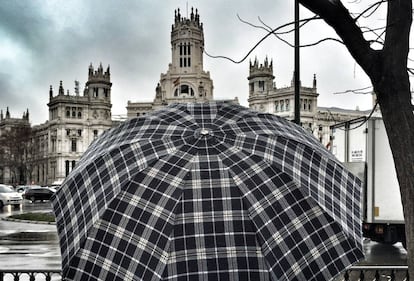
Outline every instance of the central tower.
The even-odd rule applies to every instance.
[[[203,26],[200,22],[197,10],[195,15],[192,8],[190,19],[182,18],[179,9],[175,11],[175,20],[172,26],[171,36],[172,56],[172,65],[179,73],[184,74],[188,72],[195,72],[198,70],[203,69],[203,59],[204,43]]]
[[[159,83],[156,89],[156,97],[153,104],[169,104],[175,102],[193,102],[213,99],[213,83],[210,77],[210,73],[203,70],[204,35],[203,30],[203,25],[200,21],[200,17],[197,10],[191,9],[190,18],[182,17],[179,9],[175,11],[174,22],[171,33],[171,43],[172,59],[166,74],[161,74]]]
[[[145,115],[153,110],[161,108],[172,103],[188,103],[209,101],[214,100],[213,93],[213,82],[208,71],[203,71],[204,36],[203,25],[200,21],[200,17],[196,9],[191,8],[191,12],[188,18],[182,16],[179,9],[175,10],[174,15],[174,20],[171,31],[171,61],[168,65],[168,69],[166,73],[161,73],[160,78],[155,89],[155,97],[153,101],[149,102],[134,102],[128,101],[127,107],[127,118],[132,118]],[[234,100],[224,100],[230,102],[239,103],[236,97]]]

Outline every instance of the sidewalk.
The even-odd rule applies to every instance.
[[[0,239],[13,240],[27,239],[32,240],[52,240],[57,239],[57,230],[55,224],[39,223],[20,221],[13,220],[6,218],[2,218],[0,221]]]

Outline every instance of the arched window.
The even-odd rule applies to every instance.
[[[264,91],[265,89],[265,82],[264,81],[260,81],[258,82],[259,88],[260,91]]]
[[[181,84],[180,86],[176,88],[174,92],[174,96],[177,97],[183,95],[189,96],[193,97],[194,95],[194,91],[192,87],[186,84]]]
[[[190,90],[189,92],[190,87],[188,85],[184,84],[182,86],[181,84],[180,90],[180,94],[189,94]]]

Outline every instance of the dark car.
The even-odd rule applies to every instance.
[[[15,187],[15,191],[19,192],[17,193],[22,193],[26,190],[30,188],[41,187],[40,185],[19,185]]]
[[[34,203],[36,201],[40,201],[49,200],[56,191],[54,188],[46,187],[32,187],[25,190],[22,195],[24,199],[30,200]]]

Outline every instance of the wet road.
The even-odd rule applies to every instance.
[[[56,226],[52,225],[25,223],[20,223],[0,220],[0,268],[17,269],[59,269],[61,265],[61,259],[56,230]],[[400,243],[393,245],[385,245],[367,240],[365,240],[364,245],[365,259],[358,264],[363,265],[407,265],[407,253]],[[4,208],[3,212],[0,212],[0,218],[10,216],[11,214],[38,211],[51,211],[50,203],[32,203],[25,201],[21,208],[16,210],[9,206]],[[23,232],[34,233],[44,238],[36,241],[22,241],[14,237]]]
[[[58,243],[56,227],[55,225],[13,222],[0,220],[0,268],[15,269],[57,269],[61,267],[61,260],[60,249]],[[10,206],[6,206],[0,214],[0,218],[8,217],[13,214],[32,212],[51,211],[51,207],[49,202],[43,203],[32,203],[25,201],[21,208],[15,209]]]
[[[358,264],[361,265],[407,265],[407,253],[400,242],[393,245],[387,245],[375,242],[369,241],[371,240],[365,239],[363,245],[364,253],[366,258]]]

